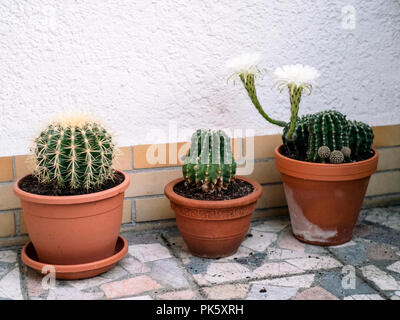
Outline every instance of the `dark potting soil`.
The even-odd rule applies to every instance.
[[[353,163],[361,161],[366,160],[374,156],[374,152],[372,149],[363,153],[358,154],[357,158],[350,161]],[[306,155],[298,155],[291,153],[288,152],[285,148],[281,148],[282,154],[282,155],[292,159],[302,161],[306,161]]]
[[[178,195],[188,198],[198,200],[214,201],[227,200],[235,199],[243,197],[253,192],[254,188],[251,184],[243,180],[235,179],[229,185],[227,189],[221,189],[221,191],[217,191],[217,190],[212,193],[205,193],[198,189],[195,185],[191,185],[185,186],[184,181],[181,182],[175,185],[173,189]]]
[[[54,182],[44,184],[39,182],[37,178],[32,175],[27,176],[20,182],[19,186],[23,191],[34,194],[50,196],[71,196],[78,195],[89,194],[106,190],[114,187],[120,184],[124,181],[124,175],[116,170],[113,178],[106,181],[102,186],[94,188],[88,190],[84,189],[76,189],[72,190],[65,188],[61,188]]]

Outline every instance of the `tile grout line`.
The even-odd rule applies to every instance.
[[[27,282],[26,273],[24,272],[24,268],[27,268],[23,262],[21,256],[22,248],[18,248],[17,251],[17,258],[18,266],[20,277],[20,287],[23,298],[23,300],[31,300],[29,295]]]
[[[12,156],[12,165],[13,177],[13,181],[16,181],[16,167],[15,160],[15,156]]]
[[[18,211],[14,211],[14,227],[15,235],[20,235],[20,228],[19,217],[19,213]]]
[[[362,264],[357,266],[353,266],[356,272],[356,276],[357,276],[364,282],[372,288],[381,296],[387,300],[391,300],[390,299],[386,293],[381,289],[372,281],[366,278],[363,274],[360,267],[365,266],[369,264],[363,263]],[[337,255],[331,250],[333,249],[329,247],[325,249],[329,250],[328,251],[332,256],[334,258],[339,261],[344,265],[342,266],[346,266],[346,262]],[[376,264],[370,263],[368,263],[374,265]]]
[[[175,250],[169,241],[163,233],[164,232],[160,232],[160,237],[167,247],[170,252],[172,252],[173,257],[177,259],[179,266],[182,268],[189,279],[189,285],[193,284],[196,290],[202,299],[207,299],[207,298],[201,289],[201,288],[198,284],[193,277],[193,276],[187,269],[180,258],[176,253]],[[193,288],[192,285],[191,288]]]

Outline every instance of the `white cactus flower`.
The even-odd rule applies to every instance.
[[[258,66],[262,59],[262,55],[258,51],[253,53],[247,53],[233,58],[227,61],[226,66],[231,72],[230,78],[235,77],[240,77],[241,75],[246,79],[248,75],[256,75],[260,73]]]
[[[285,65],[276,69],[274,73],[277,79],[276,83],[281,91],[284,88],[282,87],[294,85],[299,88],[307,89],[311,92],[312,87],[315,83],[315,81],[320,75],[318,70],[310,66],[299,64],[294,65]]]

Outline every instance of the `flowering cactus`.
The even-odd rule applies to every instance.
[[[321,162],[338,163],[354,161],[358,161],[372,152],[371,146],[373,139],[372,129],[367,125],[361,122],[346,120],[345,116],[335,110],[329,110],[299,117],[298,112],[303,92],[311,94],[315,81],[321,75],[315,68],[298,64],[283,66],[275,70],[276,84],[281,92],[286,88],[288,89],[291,108],[290,123],[273,119],[265,113],[257,97],[255,86],[255,78],[260,74],[260,70],[257,66],[262,57],[258,55],[245,55],[231,60],[226,64],[233,73],[230,77],[238,77],[243,84],[252,102],[261,115],[269,122],[283,127],[283,134],[282,139],[288,156],[298,159],[313,162]]]

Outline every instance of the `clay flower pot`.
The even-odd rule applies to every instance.
[[[46,196],[29,193],[19,189],[20,178],[14,185],[14,192],[20,198],[25,222],[30,238],[40,262],[55,265],[72,265],[88,263],[104,259],[114,255],[122,220],[122,215],[124,192],[129,187],[129,177],[121,171],[125,178],[123,182],[117,186],[104,191],[81,195],[71,196]]]
[[[275,162],[277,169],[281,172],[286,199],[288,204],[293,233],[296,238],[307,243],[319,245],[338,245],[349,241],[352,237],[352,233],[358,217],[371,175],[376,171],[378,160],[378,154],[376,150],[374,156],[366,160],[352,163],[336,164],[328,164],[299,161],[283,156],[281,152],[283,146],[275,147]]]
[[[176,184],[182,182],[183,178],[176,179],[167,184],[164,190],[166,196],[170,199],[171,207],[175,212],[177,226],[181,234],[191,253],[196,256],[208,258],[216,258],[228,256],[235,253],[243,240],[249,228],[251,219],[251,214],[255,210],[257,200],[262,196],[262,189],[259,183],[247,178],[237,176],[236,178],[250,183],[254,189],[252,193],[244,197],[230,200],[213,201],[199,200],[195,200],[183,197],[175,193],[173,189]]]

